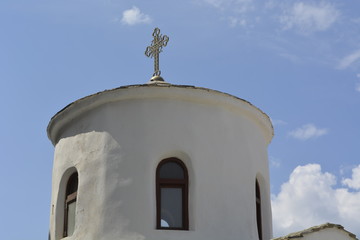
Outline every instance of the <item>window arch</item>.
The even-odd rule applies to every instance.
[[[255,189],[256,195],[256,213],[257,227],[259,240],[262,240],[262,221],[261,204],[261,199],[260,188],[258,180],[256,179]]]
[[[64,224],[63,237],[71,236],[73,234],[75,227],[75,222],[76,202],[77,198],[78,182],[78,174],[79,173],[75,172],[69,178],[67,182],[65,195],[64,214]]]
[[[156,229],[189,230],[188,211],[188,173],[185,164],[180,160],[176,158],[167,158],[160,162],[156,170],[156,209],[157,207],[156,216]]]

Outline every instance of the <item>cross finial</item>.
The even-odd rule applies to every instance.
[[[160,76],[161,72],[159,68],[159,53],[163,52],[162,51],[162,48],[166,46],[169,40],[169,37],[165,35],[160,35],[160,30],[159,28],[155,28],[153,34],[152,34],[154,38],[151,43],[151,45],[146,48],[145,55],[148,57],[154,58],[154,69],[153,78],[156,77],[162,81],[163,81],[161,77]]]

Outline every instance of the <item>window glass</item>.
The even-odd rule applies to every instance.
[[[183,226],[182,211],[183,213],[182,206],[182,189],[180,188],[167,188],[163,187],[165,188],[161,188],[161,219],[167,223],[168,227],[175,228],[182,228]],[[164,227],[166,226],[161,226]]]
[[[69,177],[66,188],[66,192],[64,208],[64,222],[63,237],[71,236],[73,234],[75,227],[76,203],[77,199],[78,179],[78,173],[76,172]]]
[[[174,158],[168,158],[161,161],[158,166],[156,172],[156,222],[156,229],[181,230],[189,230],[188,207],[188,175],[186,167],[181,160]]]
[[[160,178],[177,179],[184,179],[184,173],[183,169],[178,163],[174,162],[168,162],[161,166],[160,171]]]
[[[256,212],[257,224],[259,240],[262,240],[262,225],[261,208],[261,200],[260,189],[258,181],[256,179]]]
[[[75,173],[73,174],[72,174],[68,181],[66,192],[66,194],[67,196],[71,194],[76,192],[78,187],[78,175],[79,174]]]
[[[169,227],[169,225],[165,220],[161,219],[161,227]]]
[[[75,217],[76,205],[76,201],[74,201],[68,204],[67,223],[67,235],[70,236],[73,234],[75,226]]]

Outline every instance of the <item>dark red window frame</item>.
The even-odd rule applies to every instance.
[[[184,163],[180,159],[172,157],[173,158],[168,158],[161,161],[158,165],[156,171],[156,228],[164,230],[189,230],[188,204],[188,172],[186,167]],[[182,188],[182,227],[161,227],[161,189],[163,188]],[[160,171],[161,167],[170,162],[178,164],[183,170],[184,178],[180,179],[160,178]]]

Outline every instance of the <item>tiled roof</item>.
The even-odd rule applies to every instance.
[[[356,238],[356,235],[344,229],[344,227],[340,225],[331,223],[327,223],[320,225],[309,228],[298,232],[292,233],[282,237],[271,239],[274,240],[286,240],[300,238],[304,237],[305,234],[307,234],[319,231],[324,229],[331,228],[336,228],[346,233],[352,238],[355,240],[359,240],[360,239]]]

